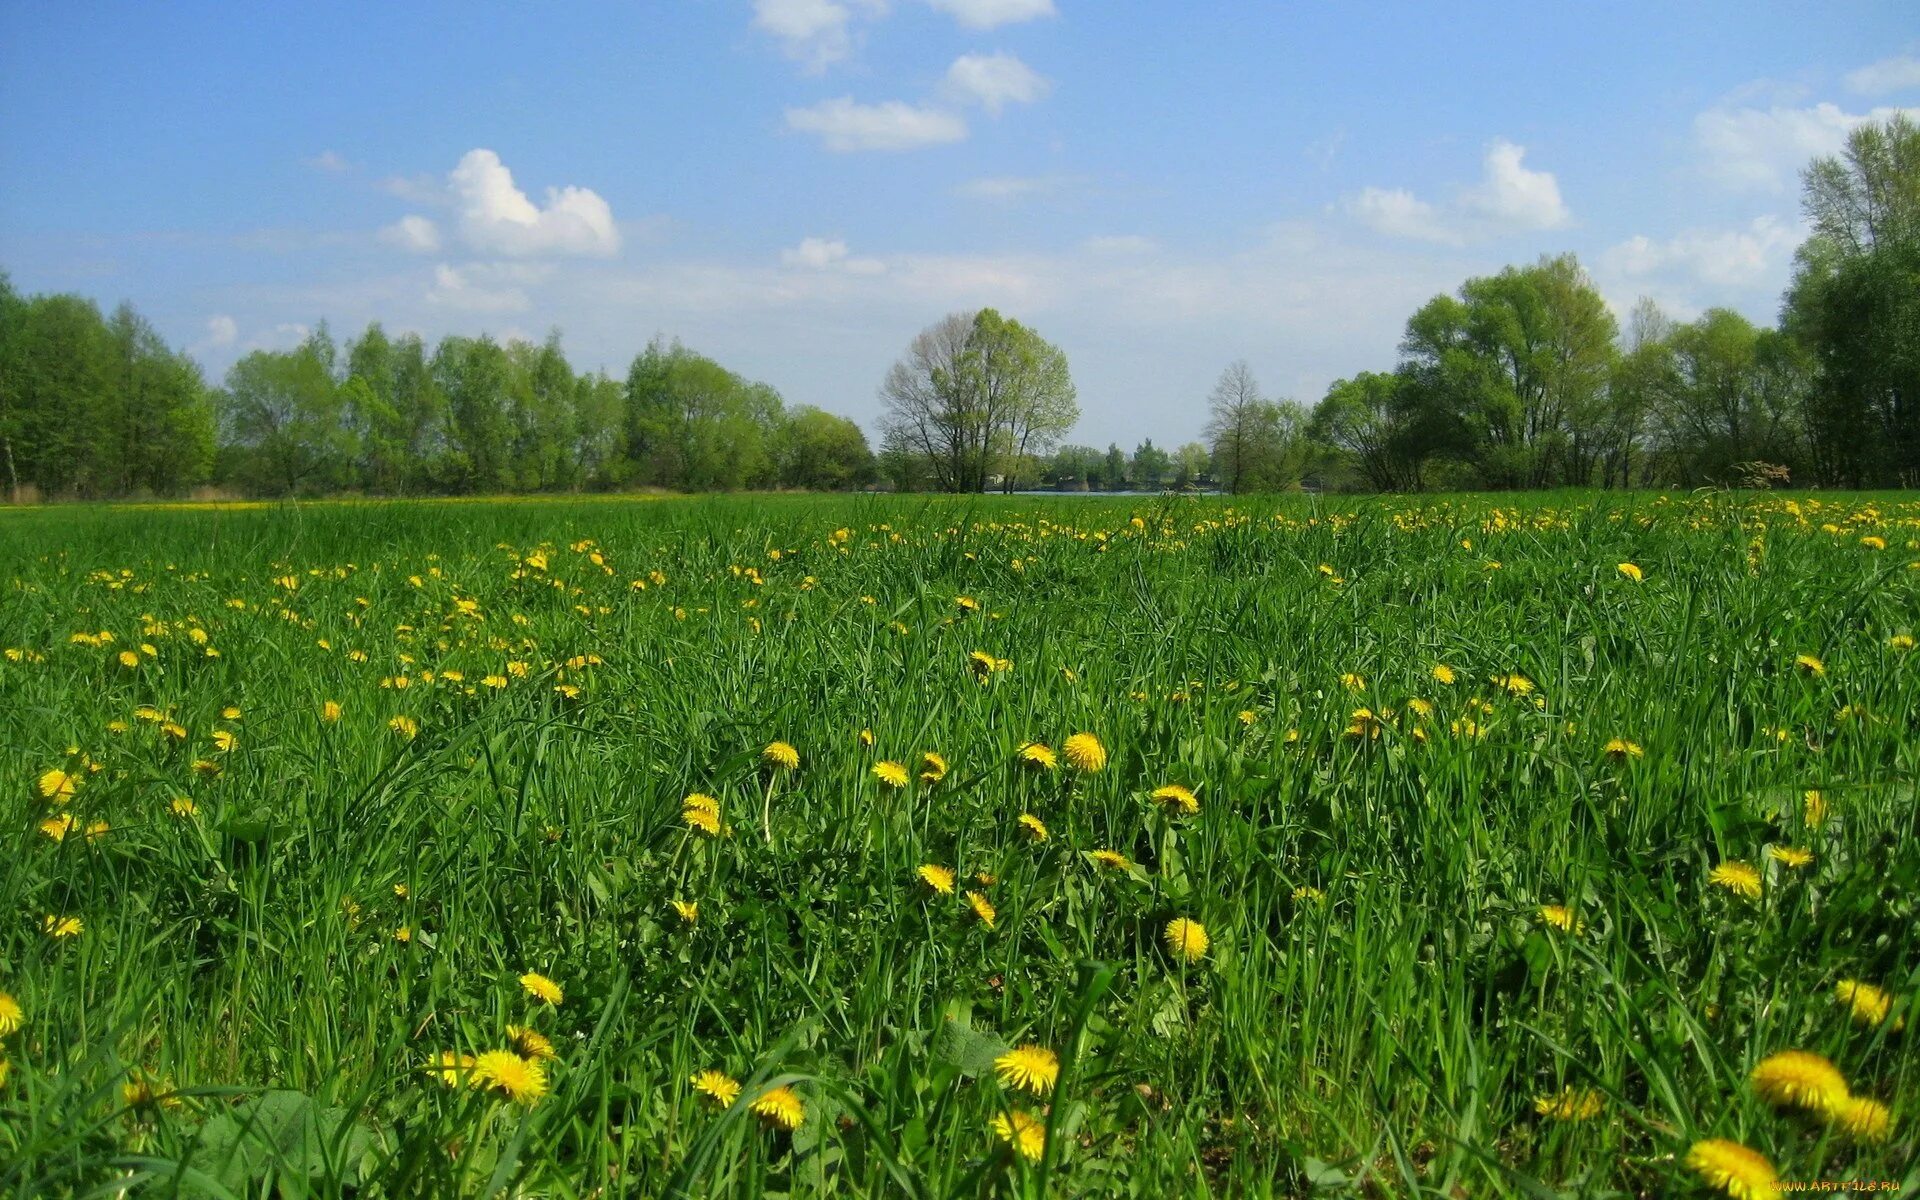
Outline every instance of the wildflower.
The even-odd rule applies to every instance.
[[[1292,898],[1296,904],[1308,902],[1319,903],[1326,901],[1325,893],[1321,889],[1308,885],[1299,885],[1292,890]]]
[[[1053,1090],[1060,1070],[1059,1058],[1052,1050],[1038,1045],[1024,1044],[997,1057],[994,1061],[996,1077],[1003,1086],[1018,1087],[1038,1095],[1043,1095]]]
[[[528,995],[549,1005],[557,1006],[563,1003],[564,997],[563,989],[550,978],[535,972],[529,972],[522,975],[519,979],[520,984]]]
[[[118,653],[117,659],[122,667],[130,669],[138,667],[141,660],[139,654],[130,650],[123,650]]]
[[[136,1068],[121,1088],[122,1101],[127,1108],[139,1110],[158,1108],[177,1110],[183,1106],[170,1077],[150,1077]]]
[[[57,843],[63,842],[65,837],[78,821],[70,812],[63,812],[39,822],[39,831]]]
[[[995,928],[997,919],[997,911],[982,893],[970,890],[965,893],[965,897],[975,917],[989,929]]]
[[[78,778],[59,768],[52,768],[42,773],[37,782],[37,788],[42,799],[52,804],[63,805],[73,798],[78,782]]]
[[[509,1023],[506,1028],[507,1037],[517,1055],[531,1061],[556,1059],[557,1055],[551,1040],[537,1030]]]
[[[731,1106],[740,1094],[741,1084],[720,1070],[706,1069],[692,1075],[689,1081],[696,1091],[710,1098],[723,1108]]]
[[[1623,562],[1617,565],[1619,574],[1636,583],[1643,581],[1643,572],[1636,564],[1629,562]]]
[[[1819,1055],[1799,1050],[1786,1050],[1766,1057],[1755,1066],[1750,1075],[1750,1081],[1756,1093],[1771,1104],[1801,1108],[1824,1115],[1835,1113],[1849,1097],[1848,1084],[1831,1062]]]
[[[230,752],[238,747],[238,737],[230,731],[224,730],[217,730],[212,735],[211,739],[217,751],[224,753]]]
[[[708,836],[717,837],[722,830],[718,816],[710,810],[690,806],[682,810],[682,818],[689,828],[696,830]]]
[[[1508,692],[1511,696],[1519,697],[1531,694],[1535,688],[1535,684],[1527,677],[1518,673],[1509,673],[1492,676],[1491,681]]]
[[[1545,924],[1562,932],[1577,935],[1584,932],[1585,924],[1573,909],[1560,905],[1544,905],[1539,908],[1539,917]]]
[[[1104,769],[1108,760],[1107,750],[1093,733],[1081,732],[1068,737],[1063,746],[1063,753],[1069,764],[1079,771],[1086,773],[1095,773]]]
[[[65,940],[77,937],[85,930],[82,918],[49,914],[43,917],[42,927],[45,934],[57,940]]]
[[[783,1085],[772,1089],[759,1096],[749,1107],[750,1111],[769,1124],[790,1131],[798,1129],[805,1119],[805,1103],[791,1087]]]
[[[1169,811],[1176,811],[1185,815],[1191,815],[1199,812],[1199,803],[1193,792],[1185,786],[1176,784],[1168,784],[1155,789],[1151,794],[1151,798]]]
[[[902,764],[891,760],[884,760],[875,764],[871,769],[871,774],[881,783],[889,788],[900,789],[907,787],[909,777],[907,770]]]
[[[1363,676],[1353,673],[1345,673],[1340,678],[1342,685],[1352,692],[1364,691],[1366,687],[1366,681]]]
[[[1451,686],[1457,680],[1454,670],[1445,663],[1434,665],[1431,672],[1433,678],[1439,683],[1445,686]]]
[[[1030,1161],[1038,1161],[1045,1155],[1046,1129],[1043,1121],[1024,1111],[1013,1110],[992,1118],[990,1128],[1000,1139]]]
[[[1736,1142],[1715,1138],[1694,1143],[1685,1157],[1685,1164],[1702,1177],[1708,1185],[1724,1192],[1734,1200],[1773,1200],[1780,1195],[1776,1170],[1762,1154]]]
[[[24,1023],[24,1012],[18,1001],[10,993],[0,992],[0,1039],[9,1036],[20,1029]]]
[[[1243,726],[1251,726],[1258,722],[1258,713],[1254,710],[1249,709],[1247,710],[1242,710],[1237,714],[1237,718]]]
[[[779,769],[792,770],[799,766],[799,755],[795,747],[785,741],[775,741],[768,744],[762,751],[762,761],[768,765]]]
[[[1916,640],[1914,636],[1909,634],[1897,634],[1890,637],[1887,643],[1890,649],[1900,652],[1906,652],[1915,648]]]
[[[1643,758],[1644,752],[1641,746],[1630,740],[1617,737],[1608,740],[1602,752],[1609,758],[1619,762],[1630,758],[1634,759]]]
[[[698,902],[689,902],[676,899],[670,902],[676,913],[685,924],[692,925],[697,923],[699,915],[699,907]]]
[[[1714,868],[1708,878],[1710,883],[1724,888],[1748,900],[1758,900],[1761,894],[1761,883],[1759,873],[1750,865],[1739,861],[1729,860]]]
[[[340,720],[343,711],[341,705],[338,701],[329,699],[323,702],[320,716],[321,722],[329,724],[336,723]]]
[[[1813,860],[1813,854],[1806,849],[1780,846],[1771,846],[1768,851],[1770,857],[1790,869],[1800,869],[1810,864]]]
[[[1602,1109],[1602,1097],[1598,1091],[1591,1089],[1578,1089],[1568,1086],[1555,1095],[1536,1097],[1534,1103],[1536,1113],[1553,1120],[1564,1122],[1586,1120],[1598,1115]]]
[[[1888,992],[1873,984],[1858,980],[1844,979],[1835,984],[1834,994],[1836,1001],[1848,1007],[1851,1018],[1858,1024],[1876,1026],[1885,1022],[1892,1009],[1894,999]],[[1904,1025],[1904,1021],[1896,1021],[1895,1029]]]
[[[970,672],[984,684],[993,674],[1010,670],[1013,665],[1010,660],[1000,659],[987,652],[976,650],[969,653],[967,661]]]
[[[1352,710],[1350,722],[1343,732],[1345,736],[1362,740],[1377,739],[1382,735],[1379,718],[1371,709],[1363,707]]]
[[[1869,535],[1859,538],[1859,544],[1869,549],[1878,551],[1886,549],[1887,544],[1884,538],[1874,535]]]
[[[1036,816],[1030,813],[1022,813],[1018,819],[1018,823],[1031,839],[1036,842],[1044,842],[1050,839],[1050,834],[1045,824]]]
[[[1806,790],[1803,795],[1803,821],[1808,828],[1816,828],[1824,823],[1827,811],[1827,805],[1821,792],[1817,790]]]
[[[1796,668],[1809,675],[1817,677],[1825,675],[1826,671],[1825,665],[1821,659],[1809,653],[1798,653],[1795,659]]]
[[[1849,1097],[1831,1117],[1845,1135],[1857,1142],[1883,1142],[1889,1136],[1892,1121],[1891,1113],[1887,1106],[1875,1100],[1863,1097]]]
[[[451,1051],[442,1051],[437,1054],[427,1069],[448,1087],[467,1086],[478,1086],[473,1074],[475,1060],[472,1056]]]
[[[947,774],[949,769],[947,761],[938,753],[929,751],[922,754],[922,768],[919,775],[921,782],[929,784],[939,783]]]
[[[1041,771],[1053,771],[1057,765],[1057,759],[1054,751],[1044,743],[1036,742],[1026,742],[1017,749],[1017,757],[1022,764]]]
[[[1164,936],[1170,951],[1188,963],[1197,963],[1206,955],[1210,946],[1210,939],[1204,927],[1190,918],[1179,917],[1169,921],[1164,930]]]
[[[410,926],[402,925],[395,929],[393,936],[395,941],[404,944],[409,944],[412,939],[412,930]]]
[[[1115,851],[1107,849],[1097,849],[1090,852],[1089,856],[1097,865],[1110,869],[1120,871],[1129,871],[1134,866],[1126,856]]]
[[[483,1052],[473,1062],[471,1073],[475,1085],[493,1088],[514,1102],[526,1106],[534,1105],[547,1093],[548,1083],[544,1069],[539,1063],[506,1049]]]
[[[917,872],[919,878],[937,893],[948,895],[954,892],[955,874],[950,868],[933,864],[928,864],[920,867]]]
[[[864,748],[871,748],[875,743],[875,736],[873,732],[870,728],[863,728],[859,733],[857,737],[858,743]]]
[[[403,715],[397,715],[388,722],[389,729],[410,741],[417,736],[419,727],[417,722],[409,716]]]

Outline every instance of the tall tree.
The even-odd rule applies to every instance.
[[[241,358],[229,371],[219,405],[222,439],[235,461],[234,472],[241,482],[262,493],[281,495],[331,490],[347,480],[355,449],[341,391],[332,374],[332,343],[321,330],[290,352],[255,351]]]

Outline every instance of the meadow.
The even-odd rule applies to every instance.
[[[743,498],[0,510],[0,815],[0,1189],[12,1195],[695,1196],[1766,1196],[1845,1179],[1916,1192],[1920,869],[1920,501],[1894,494],[1570,494],[1428,498]]]

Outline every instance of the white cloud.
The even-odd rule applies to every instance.
[[[949,68],[944,85],[946,93],[960,103],[979,104],[995,116],[1008,103],[1031,103],[1044,97],[1050,89],[1051,83],[1015,56],[1007,53],[997,53],[990,55],[966,54],[956,59]]]
[[[343,156],[333,150],[329,149],[305,161],[308,165],[314,169],[330,173],[343,173],[352,169],[352,164]]]
[[[1740,230],[1692,230],[1658,242],[1641,234],[1603,251],[1598,262],[1602,272],[1635,280],[1663,277],[1698,282],[1717,289],[1748,289],[1772,282],[1776,276],[1783,274],[1803,234],[1772,215],[1762,215]]]
[[[232,345],[238,339],[238,327],[234,318],[228,315],[220,314],[210,317],[207,323],[207,335],[203,344],[211,348],[220,348]]]
[[[608,205],[596,192],[580,187],[547,188],[545,206],[536,205],[515,185],[510,171],[492,150],[476,149],[468,152],[447,178],[456,200],[460,235],[474,250],[510,256],[557,254],[609,257],[619,252],[621,238]]]
[[[835,238],[806,237],[797,247],[782,251],[781,260],[784,266],[812,270],[836,270],[865,275],[884,273],[886,266],[878,259],[851,256],[846,241]]]
[[[1052,0],[927,0],[930,6],[951,15],[965,28],[976,30],[988,30],[1004,25],[1057,15]]]
[[[826,149],[839,153],[870,150],[897,151],[960,141],[967,136],[967,126],[960,117],[936,109],[912,106],[896,100],[872,105],[858,104],[847,96],[822,102],[809,108],[787,109],[785,116],[790,129],[818,135]]]
[[[411,176],[391,176],[377,182],[375,186],[379,189],[410,203],[444,208],[450,201],[444,182],[438,177],[422,173]]]
[[[1014,177],[979,177],[957,188],[957,194],[965,198],[1000,203],[1008,203],[1032,197],[1056,194],[1067,186],[1069,180],[1060,176]]]
[[[1387,189],[1369,186],[1346,202],[1347,210],[1369,228],[1389,236],[1456,245],[1464,241],[1460,233],[1449,226],[1432,204],[1421,200],[1407,189]]]
[[[1920,56],[1905,54],[1883,59],[1849,73],[1845,78],[1846,85],[1854,92],[1870,95],[1879,95],[1904,90],[1920,88]]]
[[[849,56],[854,48],[849,26],[853,15],[848,6],[835,0],[755,0],[753,27],[778,39],[786,56],[802,63],[810,70],[818,71]]]
[[[1135,255],[1154,253],[1159,247],[1152,239],[1141,235],[1110,235],[1089,237],[1083,243],[1083,248],[1093,255],[1110,256]]]
[[[379,236],[382,241],[403,250],[416,253],[432,253],[438,251],[441,245],[441,239],[438,227],[431,219],[417,215],[409,215],[380,230]]]
[[[1565,225],[1570,217],[1554,176],[1549,172],[1531,170],[1523,165],[1525,148],[1500,138],[1488,148],[1484,162],[1485,178],[1480,185],[1467,191],[1462,198],[1464,205],[1501,226],[1525,229],[1550,229]]]
[[[529,298],[522,289],[512,286],[489,286],[478,277],[485,274],[485,268],[458,269],[446,264],[438,264],[434,273],[434,285],[427,293],[428,302],[437,306],[472,313],[501,313],[525,311],[531,306]]]
[[[1853,128],[1866,121],[1883,121],[1899,112],[1920,118],[1920,108],[1879,107],[1862,114],[1849,113],[1829,101],[1809,107],[1718,108],[1697,114],[1694,123],[1695,139],[1704,157],[1703,170],[1718,182],[1732,189],[1784,192],[1813,157],[1838,153]]]

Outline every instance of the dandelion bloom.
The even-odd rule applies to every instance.
[[[1636,583],[1643,581],[1643,572],[1636,564],[1629,562],[1623,562],[1617,565],[1618,573]]]
[[[1768,849],[1768,856],[1790,869],[1799,869],[1811,864],[1814,856],[1809,850],[1802,848],[1775,846]]]
[[[1559,905],[1544,905],[1539,908],[1540,919],[1547,925],[1565,933],[1576,934],[1584,932],[1585,924],[1570,907]]]
[[[1292,899],[1297,903],[1313,902],[1318,903],[1325,901],[1325,894],[1321,889],[1308,885],[1299,885],[1292,890]]]
[[[1518,672],[1492,676],[1492,682],[1514,696],[1525,696],[1533,692],[1535,688],[1534,682]]]
[[[1155,789],[1151,794],[1151,798],[1170,811],[1176,810],[1183,814],[1190,815],[1199,812],[1199,803],[1194,793],[1186,786],[1175,784],[1168,784]]]
[[[78,937],[84,930],[84,924],[81,918],[48,914],[43,919],[42,927],[45,934],[57,940],[63,940]]]
[[[1772,1104],[1801,1108],[1824,1115],[1833,1114],[1849,1097],[1849,1089],[1845,1079],[1829,1060],[1817,1054],[1798,1050],[1788,1050],[1776,1053],[1761,1060],[1750,1073],[1750,1082],[1756,1093]]]
[[[1039,1161],[1044,1155],[1046,1140],[1045,1122],[1019,1109],[995,1116],[989,1124],[996,1136],[1030,1161]]]
[[[1204,927],[1198,922],[1186,917],[1178,917],[1168,922],[1164,930],[1164,937],[1170,951],[1189,963],[1198,963],[1207,953],[1210,946],[1210,938]]]
[[[1890,649],[1901,652],[1911,651],[1915,648],[1916,640],[1914,636],[1909,634],[1896,634],[1889,638],[1887,644]]]
[[[1798,653],[1795,659],[1795,666],[1804,673],[1814,676],[1824,676],[1826,672],[1825,665],[1821,659],[1809,653]]]
[[[1859,980],[1843,979],[1836,984],[1834,994],[1836,1001],[1848,1007],[1851,1018],[1858,1024],[1875,1026],[1885,1022],[1892,1009],[1894,999],[1888,992],[1873,984]]]
[[[1850,1097],[1832,1115],[1833,1122],[1848,1137],[1859,1142],[1883,1142],[1889,1135],[1893,1117],[1887,1106],[1870,1098]]]
[[[1452,685],[1456,679],[1455,671],[1445,663],[1435,665],[1431,671],[1432,676],[1438,683],[1448,686]]]
[[[875,743],[875,736],[873,732],[870,728],[862,728],[857,736],[858,743],[864,748],[871,748]]]
[[[995,928],[997,920],[997,911],[988,899],[980,892],[970,890],[965,893],[965,898],[975,917],[989,929]]]
[[[1057,767],[1057,759],[1055,753],[1049,746],[1039,742],[1028,742],[1021,745],[1016,752],[1020,762],[1032,768],[1044,771],[1051,771]]]
[[[77,819],[69,812],[63,812],[40,821],[38,828],[45,835],[57,843],[63,842],[66,835],[77,823]]]
[[[20,1029],[24,1023],[24,1013],[22,1007],[13,996],[5,992],[0,992],[0,1039],[9,1036]]]
[[[558,1057],[551,1040],[537,1030],[509,1023],[506,1027],[507,1036],[515,1053],[528,1060],[552,1060]]]
[[[949,768],[947,761],[942,755],[930,751],[922,754],[922,767],[919,777],[922,782],[929,784],[939,783],[947,775]]]
[[[74,796],[78,781],[76,777],[59,768],[53,768],[43,772],[36,783],[41,797],[48,802],[56,804],[63,804]]]
[[[1125,855],[1109,849],[1095,849],[1088,854],[1097,865],[1110,869],[1121,871],[1126,871],[1131,869],[1133,865]]]
[[[217,751],[224,753],[230,752],[238,747],[238,736],[228,730],[217,730],[210,737]]]
[[[682,810],[682,818],[689,828],[696,830],[708,836],[718,836],[721,831],[721,825],[717,813],[711,809],[689,805]]]
[[[1709,882],[1726,889],[1748,900],[1758,900],[1761,894],[1761,881],[1757,870],[1747,863],[1730,860],[1714,868],[1709,875]]]
[[[528,972],[519,977],[519,982],[528,995],[547,1004],[557,1006],[563,1003],[564,993],[562,987],[548,977],[535,972]]]
[[[410,741],[417,736],[419,727],[417,722],[409,716],[403,715],[397,715],[388,722],[389,729]]]
[[[175,818],[186,819],[191,818],[197,813],[197,806],[191,798],[183,795],[173,797],[169,805],[170,811]]]
[[[881,783],[889,788],[900,789],[907,787],[909,774],[904,765],[891,760],[882,760],[871,767],[871,774]]]
[[[1641,746],[1631,740],[1616,737],[1609,740],[1603,749],[1603,753],[1608,757],[1617,761],[1631,758],[1636,759],[1645,757]]]
[[[994,1061],[994,1069],[999,1082],[1004,1086],[1021,1088],[1038,1096],[1053,1091],[1060,1068],[1059,1058],[1050,1048],[1026,1043],[999,1056]]]
[[[730,1107],[740,1094],[742,1084],[718,1069],[706,1069],[692,1075],[689,1080],[695,1090],[713,1100],[721,1107]]]
[[[1771,1163],[1761,1154],[1741,1144],[1725,1139],[1709,1139],[1694,1143],[1685,1157],[1685,1164],[1702,1177],[1708,1185],[1724,1192],[1734,1200],[1773,1200],[1780,1195],[1777,1173]]]
[[[1827,812],[1827,805],[1821,792],[1817,790],[1806,790],[1803,795],[1803,814],[1804,824],[1811,829],[1824,823]]]
[[[926,864],[917,869],[918,877],[937,893],[950,895],[954,892],[955,876],[954,870],[934,864]]]
[[[1342,685],[1350,691],[1357,692],[1365,690],[1367,682],[1363,676],[1355,673],[1344,673],[1340,678]]]
[[[768,744],[762,751],[762,761],[768,765],[779,769],[792,770],[799,766],[799,755],[795,747],[785,741],[775,741]]]
[[[684,923],[691,925],[697,923],[699,914],[699,906],[697,902],[689,902],[676,899],[671,902],[673,908]]]
[[[1534,1107],[1537,1114],[1555,1121],[1568,1122],[1586,1120],[1598,1115],[1602,1109],[1602,1097],[1598,1091],[1591,1089],[1578,1089],[1569,1085],[1556,1095],[1535,1097]]]
[[[539,1063],[508,1050],[495,1050],[482,1053],[473,1062],[471,1074],[476,1086],[490,1087],[516,1103],[527,1106],[535,1104],[547,1093],[548,1083],[544,1069]]]
[[[121,1087],[122,1100],[126,1107],[134,1109],[144,1109],[156,1107],[174,1110],[183,1108],[183,1102],[176,1092],[172,1079],[167,1076],[151,1077],[136,1069]]]
[[[751,1103],[750,1111],[771,1125],[790,1131],[795,1130],[803,1123],[805,1116],[805,1105],[801,1098],[791,1087],[783,1085],[772,1089],[764,1093]]]
[[[1018,819],[1018,823],[1026,834],[1035,842],[1044,842],[1049,839],[1050,834],[1045,824],[1036,816],[1030,813],[1022,813]]]
[[[1100,740],[1093,733],[1081,732],[1068,737],[1063,746],[1063,754],[1070,765],[1083,773],[1094,773],[1103,770],[1107,764],[1108,754]]]

